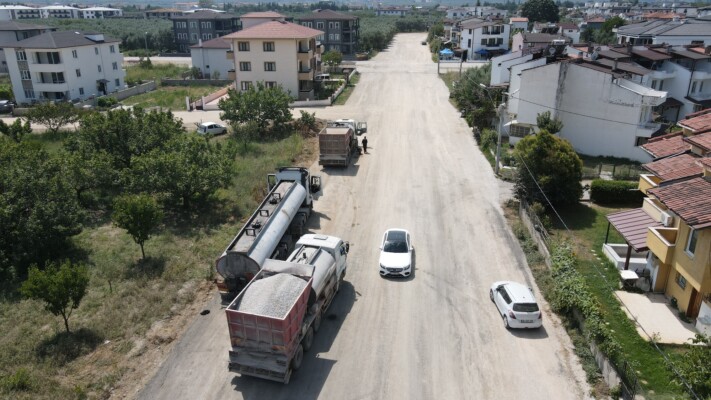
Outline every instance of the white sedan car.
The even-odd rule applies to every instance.
[[[495,304],[502,318],[506,328],[540,328],[542,325],[542,313],[539,308],[531,289],[519,283],[508,281],[495,282],[491,287],[490,292],[490,298]]]
[[[216,135],[223,134],[227,132],[227,128],[223,125],[215,122],[205,122],[198,124],[197,133],[204,135]]]
[[[389,229],[384,234],[380,248],[381,252],[379,260],[380,272],[380,276],[409,277],[412,272],[412,246],[410,233],[406,230],[402,229]]]

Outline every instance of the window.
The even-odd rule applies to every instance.
[[[207,40],[207,36],[209,36],[205,33],[202,34],[202,39],[205,40]]]
[[[63,72],[58,72],[60,73],[54,72],[51,74],[52,83],[56,84],[61,83],[65,83]]]
[[[118,70],[118,66],[117,62],[113,62],[112,65],[112,69],[114,70]]]
[[[101,65],[96,66],[98,67],[98,72],[102,72],[102,68]]]
[[[241,62],[239,63],[240,71],[251,71],[251,63],[249,62]]]
[[[487,39],[481,39],[481,45],[485,45],[483,46],[487,45]]]
[[[116,78],[115,81],[115,85],[118,89],[121,85],[120,84],[120,79]]]
[[[50,64],[57,64],[61,63],[59,53],[57,52],[51,52],[47,53],[47,63]],[[39,53],[38,56],[39,58]]]
[[[692,84],[691,89],[691,93],[695,93],[696,91],[697,83],[695,80]]]
[[[110,53],[115,53],[115,47],[116,46],[112,45],[110,47]]]
[[[275,43],[273,42],[263,42],[263,51],[268,52],[274,52],[275,50]]]
[[[264,70],[267,71],[276,71],[276,63],[274,62],[265,62],[264,65]]]
[[[339,41],[340,39],[340,34],[336,33],[335,35],[334,33],[334,40]]]
[[[334,35],[333,34],[329,34],[329,40],[332,41],[334,37]]]
[[[319,29],[324,29],[324,22],[316,22],[316,28]]]
[[[74,59],[78,58],[78,55],[77,50],[72,50],[72,54],[73,58],[76,58]]]
[[[530,132],[530,127],[522,125],[510,125],[509,128],[509,136],[522,138],[523,137],[527,136]]]
[[[250,51],[250,49],[249,42],[238,42],[238,51],[245,51],[243,52]]]
[[[690,229],[689,237],[688,239],[686,247],[686,252],[690,257],[694,256],[698,238],[698,230],[691,228]]]
[[[21,79],[24,80],[31,80],[31,75],[29,70],[22,70],[20,71],[21,75]]]
[[[99,54],[99,50],[98,47],[95,47],[94,50],[95,50],[95,54],[97,55]]]
[[[81,77],[81,73],[80,69],[77,69],[75,70],[76,74],[77,77]]]
[[[679,287],[683,289],[685,289],[686,288],[687,280],[678,272],[677,271],[675,280]]]
[[[193,41],[197,41],[198,39],[198,34],[196,33],[192,33],[191,36],[191,40]]]
[[[243,91],[247,91],[252,85],[253,84],[249,81],[242,81],[241,84],[241,90]]]
[[[27,59],[26,53],[23,51],[20,51],[16,52],[16,57],[18,61],[26,61]]]
[[[271,81],[266,81],[265,83],[265,87],[268,88],[273,88],[277,86],[277,82]]]
[[[497,45],[502,45],[503,43],[503,38],[497,38],[496,41],[497,41]]]
[[[190,28],[197,28],[198,26],[197,21],[191,21],[190,24]]]
[[[33,90],[29,89],[25,89],[24,92],[25,97],[29,99],[33,99],[35,98],[35,94]]]
[[[649,138],[647,137],[636,137],[635,144],[636,148],[637,147],[641,146],[645,144],[649,141]]]
[[[334,26],[336,29],[340,29],[340,22],[334,22]]]
[[[329,22],[329,29],[333,29],[334,27],[334,22]]]
[[[83,88],[79,88],[79,93],[80,95],[84,95],[84,90]]]
[[[703,92],[703,89],[704,81],[701,81],[699,87],[699,93]]]

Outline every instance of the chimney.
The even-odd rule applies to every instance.
[[[198,46],[201,47],[202,47],[202,39],[199,39],[198,42]]]

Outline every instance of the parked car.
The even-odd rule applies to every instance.
[[[381,252],[379,260],[380,276],[409,277],[412,272],[412,254],[413,248],[410,234],[407,230],[401,229],[389,229],[384,233],[382,243],[380,247]]]
[[[490,289],[490,298],[495,304],[503,320],[504,324],[507,329],[514,328],[540,328],[542,325],[542,314],[536,301],[533,292],[530,288],[519,283],[508,281],[500,281],[494,283]]]
[[[326,73],[321,73],[323,74],[319,74],[315,75],[314,80],[317,81],[324,81],[329,80],[331,79],[330,74]]]
[[[8,100],[0,100],[0,113],[9,113],[13,111],[14,105],[12,101]]]
[[[206,134],[215,135],[223,134],[227,132],[227,128],[223,125],[215,122],[204,122],[199,124],[198,123],[198,127],[197,131],[199,134],[206,135]]]

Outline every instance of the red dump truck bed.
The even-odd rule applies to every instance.
[[[313,267],[301,266],[289,273],[283,272],[276,272],[266,269],[261,270],[227,308],[226,313],[232,349],[229,356],[229,370],[245,375],[250,375],[287,383],[291,372],[291,360],[294,356],[302,336],[302,324],[307,313],[307,308],[312,282]],[[279,279],[287,283],[276,286],[259,286],[269,279]],[[275,306],[280,315],[279,302],[286,311],[283,315],[276,316],[273,311]],[[248,307],[243,303],[249,300],[253,303],[265,300],[263,305],[258,304]],[[265,306],[270,312],[254,312]],[[302,281],[293,288],[294,278]]]
[[[351,157],[357,148],[357,139],[355,139],[355,133],[352,128],[345,126],[329,126],[322,129],[319,135],[319,146],[320,152],[319,161],[319,165],[330,166],[349,166]]]

